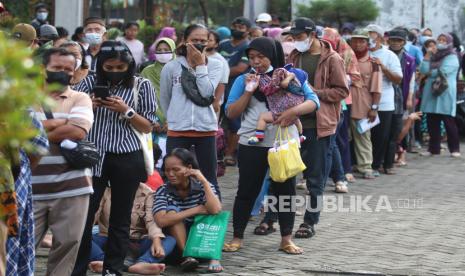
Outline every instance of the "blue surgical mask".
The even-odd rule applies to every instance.
[[[48,16],[48,12],[39,12],[36,14],[36,18],[40,21],[46,21],[46,20]]]
[[[89,45],[98,45],[102,43],[102,34],[98,33],[86,33],[84,38],[87,43],[89,43]]]

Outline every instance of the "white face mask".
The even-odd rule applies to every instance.
[[[259,74],[266,74],[272,71],[273,71],[274,68],[271,64],[268,69],[267,68],[266,72],[262,73]],[[253,68],[250,70],[254,73],[260,73],[254,68]]]
[[[377,45],[376,40],[370,37],[369,40],[369,46],[368,44],[369,49],[376,48]]]
[[[440,43],[437,44],[437,49],[440,50],[444,50],[448,48],[448,45]]]
[[[79,70],[82,64],[82,60],[80,59],[76,59],[76,64],[75,71]]]
[[[155,53],[155,57],[158,62],[165,64],[172,60],[173,56],[173,53],[169,52],[170,53]]]
[[[84,38],[87,43],[89,43],[89,45],[98,45],[102,43],[102,34],[98,33],[86,33]]]
[[[45,21],[47,19],[48,15],[48,13],[46,12],[39,12],[36,14],[36,18],[41,21]]]
[[[295,48],[300,52],[302,53],[307,52],[310,48],[313,41],[313,38],[311,41],[310,38],[305,39],[307,40],[299,41],[295,41],[294,44]]]

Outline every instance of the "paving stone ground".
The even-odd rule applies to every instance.
[[[383,175],[374,181],[358,179],[356,183],[350,185],[350,193],[336,196],[337,202],[345,207],[356,206],[365,206],[359,199],[366,200],[368,208],[335,212],[328,206],[316,228],[317,234],[313,238],[304,240],[295,240],[296,244],[304,248],[305,253],[297,257],[278,252],[280,234],[276,232],[268,236],[256,236],[251,233],[260,220],[259,216],[250,222],[246,232],[244,247],[238,253],[223,253],[224,272],[216,275],[361,275],[465,275],[465,158],[455,159],[445,153],[437,157],[421,157],[416,154],[408,154],[408,166],[398,169],[396,175],[390,176]],[[224,198],[224,209],[231,210],[237,186],[237,168],[228,168],[226,176],[220,178],[220,184]],[[42,248],[38,253],[36,275],[44,275],[47,252]],[[176,268],[170,266],[164,275],[178,275],[182,273]],[[328,184],[325,195],[327,199],[335,195],[332,186]],[[297,216],[295,230],[302,221],[303,216]],[[226,240],[232,237],[232,225],[228,229]],[[299,195],[304,195],[304,191],[298,190]],[[376,205],[383,208],[376,211]]]

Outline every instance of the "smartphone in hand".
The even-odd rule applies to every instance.
[[[107,86],[100,86],[98,85],[93,88],[92,92],[94,95],[94,97],[104,99],[102,100],[106,100],[106,98],[110,96],[109,89],[109,87]]]

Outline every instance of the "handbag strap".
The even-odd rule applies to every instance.
[[[142,83],[141,78],[135,76],[133,90],[133,94],[134,108],[136,111],[137,112],[139,96],[140,87],[141,83]]]
[[[42,106],[43,111],[45,116],[47,120],[54,119],[54,117],[52,111],[48,108],[44,106]]]

